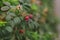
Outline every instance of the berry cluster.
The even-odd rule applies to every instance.
[[[31,14],[29,16],[28,14],[25,18],[25,21],[27,21],[34,16]]]

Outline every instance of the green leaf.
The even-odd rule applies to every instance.
[[[3,6],[2,8],[1,6],[1,11],[5,11],[9,10],[9,7],[7,6]]]
[[[6,18],[7,21],[11,20],[12,17],[9,15],[7,15]]]
[[[14,21],[10,20],[9,23],[10,26],[11,24],[11,27],[14,27],[15,25]]]
[[[16,14],[12,12],[7,12],[7,16],[8,15],[15,17],[16,17]]]
[[[9,32],[12,32],[13,30],[13,28],[9,26],[8,25],[5,29]]]
[[[21,21],[19,17],[15,17],[17,18],[13,18],[15,19],[13,20],[15,24],[22,22]]]
[[[12,5],[8,2],[3,2],[3,4],[7,6],[11,6]]]
[[[5,26],[5,25],[7,22],[0,21],[0,27]]]
[[[37,11],[38,10],[38,6],[36,4],[32,4],[31,7],[32,10]]]

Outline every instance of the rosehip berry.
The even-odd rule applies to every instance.
[[[24,30],[19,30],[19,33],[24,33]]]
[[[31,14],[30,13],[29,18],[32,18],[34,16]]]
[[[29,20],[29,16],[26,16],[25,19],[25,21],[28,21]]]

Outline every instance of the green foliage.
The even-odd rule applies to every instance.
[[[5,26],[5,24],[8,22],[4,22],[0,21],[0,27]]]
[[[12,4],[10,5],[15,5],[19,4],[18,0],[3,0],[3,2],[10,2]]]
[[[32,4],[31,7],[31,8],[33,11],[37,11],[38,10],[38,6],[36,4]]]
[[[54,0],[41,0],[42,4],[43,5],[38,5],[35,3],[30,3],[30,0],[19,0],[21,1],[17,0],[1,0],[0,3],[0,9],[1,7],[0,11],[1,9],[0,14],[1,12],[0,16],[0,20],[3,22],[0,22],[0,40],[54,40],[54,36],[57,36],[55,35],[57,32],[56,27],[57,21],[54,14],[53,9],[53,3],[52,5],[53,1]],[[31,13],[33,16],[31,19],[29,16]],[[26,20],[25,19],[26,16],[28,16]],[[26,21],[27,20],[29,21]]]

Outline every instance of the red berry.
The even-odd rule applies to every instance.
[[[25,19],[25,21],[28,21],[29,20],[29,16],[26,16]]]
[[[30,13],[29,18],[32,18],[34,16],[31,14]]]
[[[24,33],[24,30],[19,30],[19,33]]]

